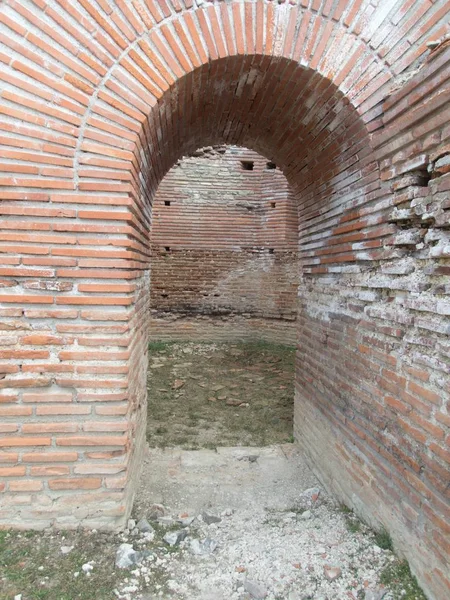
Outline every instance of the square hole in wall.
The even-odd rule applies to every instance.
[[[269,248],[269,254],[274,254],[275,252],[274,248]]]
[[[245,170],[252,171],[254,168],[254,162],[252,161],[241,161],[241,163],[243,170]]]
[[[276,202],[271,202],[271,208],[276,208]]]
[[[275,170],[276,168],[276,164],[274,162],[270,162],[270,161],[266,163],[266,170]]]
[[[164,204],[165,206],[169,206],[171,205],[171,201],[167,200],[165,202],[164,200]]]
[[[170,252],[171,248],[168,246],[166,246],[165,249],[166,252]]]

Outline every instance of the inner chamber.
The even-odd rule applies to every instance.
[[[236,146],[221,145],[201,148],[176,163],[162,181],[154,199],[151,236],[151,307],[150,340],[170,340],[225,342],[255,340],[294,345],[296,337],[297,292],[299,275],[298,256],[298,231],[296,209],[290,188],[281,170],[275,164],[252,150]]]

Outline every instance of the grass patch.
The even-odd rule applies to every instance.
[[[349,508],[349,507],[342,503],[341,503],[338,508],[339,512],[340,512],[343,514],[348,515],[353,514],[353,510]]]
[[[353,510],[347,506],[345,504],[341,503],[338,508],[339,512],[344,515],[347,529],[350,533],[355,534],[361,531],[362,524],[358,517],[355,515]]]
[[[409,565],[406,560],[400,560],[396,559],[394,562],[385,568],[380,577],[380,581],[390,589],[394,600],[426,600],[426,597],[418,584],[416,577],[411,573]]]
[[[374,540],[376,545],[385,550],[393,551],[393,543],[390,534],[384,529],[374,533]]]
[[[92,590],[95,590],[95,600],[111,600],[115,597],[113,591],[122,575],[117,572],[114,565],[116,547],[118,543],[114,536],[99,533],[71,532],[71,534],[35,532],[0,531],[0,600],[11,600],[15,595],[22,594],[24,600],[92,600]],[[85,576],[81,566],[88,561],[96,561],[90,577]],[[73,545],[74,549],[69,554],[63,555],[60,547],[65,545]]]
[[[148,346],[149,354],[156,354],[160,352],[163,352],[168,349],[172,345],[177,342],[169,341],[161,341],[155,340],[157,341],[153,341],[149,342]]]
[[[116,550],[122,542],[119,535],[109,532],[92,532],[79,530],[67,532],[43,531],[45,532],[4,530],[0,534],[0,600],[12,600],[17,595],[22,594],[23,600],[117,600],[115,589],[121,590],[130,576],[130,569],[117,569],[115,565]],[[152,522],[155,532],[155,539],[138,548],[150,551],[151,557],[147,563],[149,582],[140,579],[140,589],[144,592],[148,591],[158,595],[160,591],[165,599],[167,590],[165,585],[172,575],[153,558],[164,558],[168,555],[180,551],[179,547],[171,548],[163,541],[163,537],[168,531],[180,529],[180,523],[162,525]],[[82,565],[89,562],[94,566],[89,577],[82,571]],[[61,546],[73,546],[73,550],[65,555],[61,551]]]
[[[152,342],[149,347],[148,400],[148,420],[147,439],[151,447],[181,447],[185,449],[210,448],[239,445],[258,446],[292,442],[295,347],[261,341],[216,344],[183,342]]]
[[[256,361],[263,359],[271,358],[273,362],[286,362],[290,363],[295,357],[295,346],[273,343],[262,340],[256,340],[252,341],[235,343],[236,348],[242,352],[241,357],[243,364],[247,363],[251,365]]]
[[[361,523],[358,519],[354,518],[355,519],[347,518],[346,521],[346,526],[348,531],[353,534],[358,533],[361,529]]]

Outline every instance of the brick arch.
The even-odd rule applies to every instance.
[[[162,177],[181,154],[208,142],[243,143],[280,163],[295,190],[299,216],[303,285],[300,297],[296,434],[327,486],[377,527],[382,523],[391,531],[398,548],[408,556],[430,594],[445,596],[445,528],[447,459],[445,443],[447,387],[440,371],[445,360],[434,355],[426,362],[416,360],[422,327],[444,357],[445,299],[436,308],[432,324],[421,316],[434,299],[421,299],[445,267],[445,232],[430,233],[430,261],[438,271],[419,270],[418,280],[409,279],[412,246],[425,253],[420,231],[399,234],[396,223],[410,227],[420,219],[419,198],[431,197],[442,208],[435,221],[445,227],[444,181],[427,188],[427,165],[445,154],[444,114],[446,53],[437,54],[428,65],[426,42],[448,32],[446,3],[402,0],[392,3],[302,0],[298,2],[243,1],[209,2],[196,9],[192,0],[76,0],[7,0],[0,8],[0,65],[2,169],[0,311],[3,335],[0,423],[2,525],[120,527],[130,510],[143,441],[149,272],[148,236],[152,197]],[[407,69],[426,62],[410,84],[387,98]],[[189,128],[176,128],[180,114],[191,119]],[[407,206],[407,213],[390,214],[393,205]]]
[[[176,95],[188,79],[192,83],[202,67],[204,74],[217,59],[252,57],[256,68],[265,69],[279,61],[291,61],[291,69],[297,63],[312,75],[321,75],[330,83],[329,87],[336,87],[356,109],[364,122],[373,121],[377,113],[373,108],[387,93],[379,90],[393,78],[393,69],[389,61],[383,58],[353,30],[349,15],[341,19],[343,10],[323,10],[322,14],[293,2],[283,7],[272,3],[235,2],[213,7],[213,3],[195,10],[182,10],[167,18],[148,30],[141,28],[130,44],[115,59],[96,86],[88,91],[92,93],[81,123],[74,160],[75,178],[79,187],[80,162],[87,161],[89,154],[103,154],[100,147],[93,148],[91,140],[101,139],[108,127],[115,126],[110,144],[147,151],[148,140],[143,140],[139,133],[143,124],[151,118],[154,109],[164,107],[166,93]],[[177,158],[173,153],[162,152],[167,164],[160,166],[159,180]],[[101,162],[101,157],[89,157],[92,162]],[[286,68],[283,75],[291,79],[292,75]],[[338,60],[344,50],[346,61]],[[327,87],[322,84],[318,91],[322,93]],[[320,43],[316,42],[312,34],[317,35]],[[258,94],[257,101],[261,100],[262,94]],[[91,171],[91,180],[96,173]],[[124,120],[124,112],[129,121]]]

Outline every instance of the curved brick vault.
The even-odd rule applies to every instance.
[[[240,144],[261,153],[281,166],[297,197],[303,282],[300,294],[295,434],[325,484],[371,524],[388,528],[399,551],[405,554],[431,597],[442,598],[448,594],[448,413],[449,216],[447,160],[450,134],[447,119],[449,53],[445,43],[430,54],[425,42],[448,34],[447,0],[336,0],[196,2],[189,0],[7,0],[0,5],[1,176],[0,305],[2,348],[1,352],[0,524],[24,527],[121,526],[129,512],[143,447],[148,309],[150,202],[163,176],[180,156],[207,144]]]

